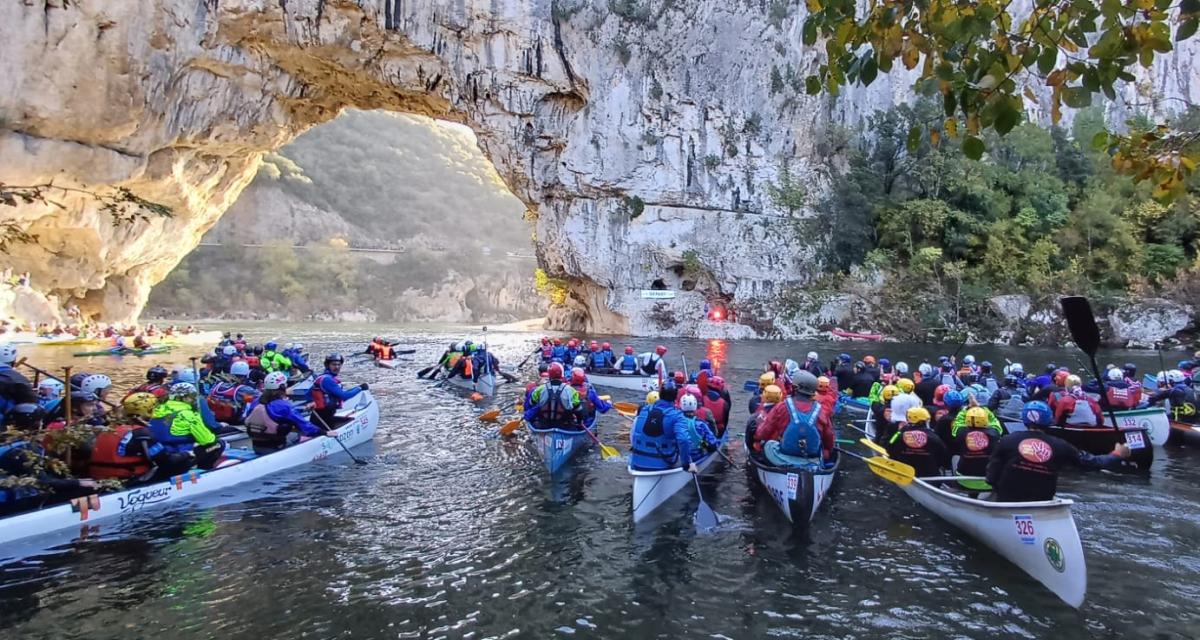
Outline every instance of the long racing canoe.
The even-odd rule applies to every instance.
[[[593,386],[636,391],[650,391],[658,388],[658,378],[653,376],[588,373],[588,380]]]
[[[566,429],[538,429],[526,422],[534,447],[542,458],[550,474],[555,474],[572,459],[580,453],[590,447],[593,442],[592,436],[580,430]]]
[[[354,406],[345,408],[338,414],[350,421],[330,433],[330,437],[319,437],[264,456],[257,456],[249,449],[230,449],[226,457],[240,462],[208,471],[194,470],[165,482],[141,486],[114,493],[75,499],[70,502],[0,519],[0,546],[19,540],[75,527],[92,532],[101,521],[113,520],[118,524],[124,520],[140,517],[153,508],[169,502],[188,500],[287,469],[322,460],[343,452],[343,445],[348,448],[365,443],[373,437],[379,422],[379,407],[369,391],[363,391]]]
[[[963,477],[947,476],[942,477],[917,478],[910,484],[900,488],[918,503],[984,544],[1031,576],[1072,607],[1078,608],[1085,599],[1087,583],[1086,565],[1080,538],[1071,512],[1072,500],[1056,498],[1048,501],[1000,503],[976,499],[945,489],[943,485],[955,486]]]
[[[803,467],[777,467],[746,449],[747,457],[759,483],[769,494],[785,516],[797,530],[807,531],[813,518],[831,487],[840,465],[842,456],[835,451],[834,465],[827,469],[815,464]]]
[[[73,357],[110,356],[122,356],[131,355],[139,357],[166,352],[170,351],[171,347],[167,346],[156,346],[143,349],[139,349],[126,347],[115,347],[110,349],[99,351],[74,353]]]
[[[633,494],[632,509],[634,523],[640,522],[676,494],[686,487],[693,486],[692,475],[683,468],[676,468],[654,471],[635,470],[632,466],[627,466],[628,473],[633,477]],[[713,451],[695,463],[700,473],[704,473],[721,455],[718,451]],[[730,433],[727,428],[718,443],[718,450],[725,446]]]

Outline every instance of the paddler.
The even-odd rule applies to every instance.
[[[0,424],[5,424],[5,417],[16,405],[31,404],[38,404],[38,398],[29,380],[13,367],[17,359],[17,348],[10,344],[0,344]]]
[[[690,459],[699,460],[709,453],[716,450],[718,446],[718,439],[711,430],[708,422],[697,417],[696,413],[699,406],[695,397],[691,395],[685,395],[680,401],[680,409],[682,413],[681,421],[688,434],[690,443]]]
[[[876,400],[868,408],[867,420],[873,427],[875,434],[875,442],[880,443],[886,442],[898,428],[892,418],[891,404],[899,394],[899,387],[890,384],[883,387]]]
[[[61,471],[66,466],[46,464],[48,457],[46,452],[35,438],[37,432],[41,427],[41,410],[34,402],[19,404],[9,408],[7,425],[10,430],[0,434],[0,516],[7,516],[95,493],[99,485],[94,480],[72,478]],[[19,482],[26,477],[32,481]]]
[[[952,389],[945,385],[940,385],[939,389],[945,389],[934,412],[933,429],[944,442],[952,442],[954,426],[962,413],[962,409],[968,402],[962,392]]]
[[[818,376],[817,392],[815,398],[822,406],[826,413],[826,415],[833,416],[836,410],[837,398],[837,393],[832,387],[830,378],[823,376]]]
[[[747,422],[744,436],[747,447],[751,450],[761,448],[756,445],[756,432],[771,411],[783,398],[782,390],[778,386],[771,384],[764,389],[761,395],[761,401],[755,411],[751,415]]]
[[[145,392],[154,395],[160,402],[165,401],[168,395],[168,388],[166,382],[168,374],[167,370],[160,365],[155,365],[146,372],[146,383],[136,386],[127,393],[126,398],[136,393],[140,393]]]
[[[664,345],[658,345],[654,352],[647,352],[643,353],[638,356],[639,368],[641,374],[645,376],[660,376],[665,375],[666,367],[663,357],[665,356],[668,350]]]
[[[941,475],[943,469],[949,469],[951,464],[949,451],[945,443],[930,427],[931,416],[927,409],[922,406],[910,408],[900,429],[892,435],[888,442],[887,449],[889,457],[914,467],[916,477],[929,477]]]
[[[637,374],[640,367],[637,356],[634,354],[634,350],[632,346],[626,346],[624,349],[624,354],[619,362],[618,369],[618,373],[622,375],[632,375]]]
[[[610,343],[604,341],[599,350],[595,351],[590,354],[590,370],[597,373],[611,373],[615,362],[615,356],[612,351]]]
[[[196,407],[197,391],[195,385],[187,382],[179,382],[170,387],[168,401],[155,408],[150,425],[151,432],[157,441],[169,450],[177,452],[191,452],[196,467],[207,470],[214,468],[225,449],[225,443],[221,440],[205,425],[201,416]]]
[[[369,389],[369,385],[365,383],[347,389],[342,386],[339,376],[344,360],[340,354],[332,353],[325,358],[324,363],[325,370],[314,380],[311,393],[314,413],[319,417],[318,423],[328,429],[336,429],[348,419],[339,418],[336,414],[342,407],[344,402],[355,397],[360,393]]]
[[[613,407],[610,403],[599,397],[594,387],[587,380],[586,373],[583,368],[575,367],[571,371],[570,385],[579,395],[581,403],[581,410],[579,416],[580,422],[584,428],[591,429],[595,421],[597,413],[606,413]]]
[[[1091,427],[1100,427],[1104,425],[1103,416],[1099,403],[1084,392],[1080,378],[1075,375],[1068,375],[1065,380],[1065,390],[1057,396],[1054,405],[1054,414],[1055,422],[1060,426]]]
[[[655,471],[681,467],[692,473],[699,473],[691,457],[691,437],[683,423],[682,414],[675,406],[678,390],[673,382],[667,382],[661,390],[657,401],[640,412],[631,431],[631,446],[630,467],[642,471]]]
[[[558,362],[552,362],[547,370],[548,380],[533,390],[524,412],[525,420],[536,428],[545,429],[569,429],[576,430],[580,429],[581,399],[577,391],[564,381],[564,366]]]
[[[120,424],[97,434],[89,458],[88,475],[95,479],[121,479],[128,486],[158,482],[187,471],[192,465],[191,457],[185,454],[172,452],[155,440],[147,426],[159,404],[158,397],[148,392],[137,392],[126,397],[122,402],[123,418],[116,421]]]
[[[999,440],[1004,434],[998,423],[991,422],[994,418],[986,408],[976,406],[968,409],[964,414],[963,424],[955,423],[951,429],[951,454],[958,457],[955,470],[958,475],[973,476],[985,476],[989,458]]]
[[[870,398],[871,391],[876,382],[876,378],[873,372],[869,370],[864,361],[856,361],[853,366],[853,374],[850,379],[850,384],[846,388],[853,398]]]
[[[995,500],[1006,502],[1044,501],[1053,499],[1056,493],[1058,473],[1065,465],[1073,465],[1086,471],[1117,467],[1132,454],[1128,446],[1118,443],[1110,454],[1097,456],[1080,450],[1060,438],[1038,431],[1053,424],[1054,418],[1049,405],[1041,401],[1026,403],[1021,413],[1024,423],[1031,430],[1007,434],[998,441],[987,465],[986,481],[993,486]]]
[[[818,378],[822,376],[824,372],[820,362],[818,353],[814,351],[811,351],[806,354],[806,358],[803,364],[800,365],[801,369],[810,373]]]
[[[1128,381],[1123,370],[1114,367],[1106,373],[1107,380],[1104,386],[1104,392],[1109,405],[1116,410],[1127,410],[1137,408],[1142,400],[1142,387],[1140,383]]]
[[[709,390],[701,399],[704,407],[710,411],[715,421],[716,433],[719,438],[723,435],[728,423],[731,406],[731,402],[728,397],[728,393],[725,389],[725,380],[718,375],[711,378]]]
[[[286,374],[290,372],[292,365],[291,360],[277,351],[278,345],[273,341],[265,342],[263,354],[260,357],[260,366],[268,373],[275,371],[280,371]]]
[[[265,455],[299,442],[322,435],[323,431],[300,415],[286,395],[287,376],[281,372],[272,372],[265,377],[263,394],[254,400],[249,408],[245,423],[247,433],[251,439],[253,448],[256,454]]]
[[[792,395],[774,407],[756,433],[756,440],[762,444],[762,450],[772,464],[783,466],[801,465],[829,460],[833,450],[835,436],[831,418],[814,399],[818,379],[805,371],[800,371],[794,383]]]
[[[751,396],[748,406],[748,412],[752,415],[756,413],[762,400],[761,395],[768,386],[775,385],[776,381],[776,375],[772,372],[768,371],[761,374],[758,380],[758,393]]]
[[[1171,419],[1189,424],[1200,423],[1200,402],[1197,398],[1195,391],[1194,383],[1190,384],[1179,370],[1171,370],[1164,375],[1166,387],[1158,391],[1149,398],[1149,405],[1156,405],[1166,401],[1170,403],[1170,409]]]

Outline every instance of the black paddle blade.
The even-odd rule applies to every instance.
[[[1100,332],[1088,300],[1081,296],[1068,296],[1060,299],[1061,307],[1074,341],[1089,356],[1094,357],[1100,345],[1101,340]]]

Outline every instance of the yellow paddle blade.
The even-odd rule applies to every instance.
[[[510,435],[522,426],[523,419],[518,418],[504,424],[500,429],[498,433],[502,436],[506,436]]]
[[[497,420],[500,414],[500,409],[494,409],[481,414],[479,417],[480,420],[490,422]]]
[[[636,415],[638,408],[638,404],[627,402],[617,402],[612,405],[617,411],[623,415]]]
[[[911,466],[895,460],[877,457],[863,458],[872,471],[877,475],[884,479],[901,486],[906,486],[912,482],[915,476],[915,469]]]
[[[599,399],[606,401],[611,401],[611,395],[601,395],[600,394]]]
[[[868,438],[864,437],[858,441],[884,458],[889,458],[888,453],[886,449]]]
[[[601,444],[600,448],[602,459],[606,460],[615,457],[619,457],[620,455],[619,451],[613,447],[607,445]]]

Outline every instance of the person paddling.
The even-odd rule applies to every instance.
[[[887,449],[889,457],[914,467],[916,477],[931,477],[941,475],[943,469],[949,469],[951,462],[949,451],[945,443],[930,427],[931,414],[922,406],[909,408],[905,420],[897,432],[892,435],[888,442]]]
[[[157,441],[169,450],[177,452],[191,452],[197,467],[207,470],[214,468],[227,446],[204,423],[196,408],[197,389],[195,385],[187,382],[179,382],[170,387],[168,401],[155,408],[149,427],[152,434]]]
[[[324,432],[300,415],[286,395],[287,376],[281,372],[272,372],[265,377],[263,394],[255,399],[249,407],[245,425],[255,453],[259,455],[265,455],[282,449],[292,444],[321,436]]]
[[[674,406],[679,392],[672,380],[663,385],[658,400],[640,412],[631,431],[631,448],[630,467],[642,471],[657,471],[681,467],[692,473],[699,472],[691,457],[691,439],[683,420],[682,413]]]
[[[806,465],[831,460],[835,436],[831,418],[814,399],[817,388],[817,378],[806,371],[799,371],[794,382],[791,396],[774,407],[756,433],[756,439],[762,443],[762,450],[771,463],[780,466]]]
[[[328,429],[336,429],[349,419],[339,418],[336,414],[342,407],[344,402],[353,398],[363,391],[367,391],[370,387],[365,383],[347,389],[342,386],[339,376],[344,360],[340,354],[332,353],[325,358],[324,362],[325,370],[314,381],[311,392],[314,411]]]
[[[1023,421],[1030,431],[1011,433],[999,439],[987,464],[986,481],[993,487],[995,499],[1002,502],[1046,501],[1055,498],[1059,471],[1068,464],[1087,471],[1117,467],[1132,454],[1128,446],[1118,443],[1110,454],[1094,455],[1078,449],[1064,440],[1037,430],[1054,424],[1054,416],[1048,404],[1040,400],[1026,403],[1022,411]]]

